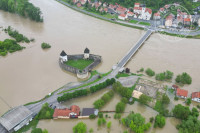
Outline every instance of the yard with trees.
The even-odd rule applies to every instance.
[[[130,113],[127,117],[123,118],[122,119],[121,121],[123,125],[130,128],[133,132],[138,133],[143,133],[148,130],[149,130],[150,126],[151,128],[151,123],[149,122],[150,123],[145,123],[145,118],[138,113],[134,114],[135,113]]]

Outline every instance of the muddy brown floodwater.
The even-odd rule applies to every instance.
[[[97,122],[97,117],[95,120],[85,119],[75,119],[55,120],[43,120],[39,122],[38,127],[45,129],[45,128],[51,132],[49,133],[53,133],[59,131],[59,133],[73,133],[72,129],[78,122],[82,121],[87,124],[88,131],[91,128],[93,128],[95,133],[104,133],[108,132],[106,126],[98,127]],[[83,97],[71,100],[64,103],[68,108],[72,105],[78,105],[81,109],[85,107],[93,107],[93,102],[98,99],[104,94],[109,91],[109,89],[105,89],[100,91],[86,97]],[[135,113],[139,113],[146,118],[146,122],[149,122],[149,118],[153,116],[154,118],[157,114],[157,112],[150,108],[140,104],[136,102],[132,105],[127,105],[125,111],[126,113],[123,114],[122,117],[126,117],[129,113],[129,112],[134,111]],[[150,133],[154,132],[163,133],[176,133],[177,131],[175,127],[179,122],[177,119],[173,118],[167,118],[165,127],[162,129],[156,129],[152,128],[147,132]],[[107,122],[110,121],[112,122],[111,130],[110,133],[123,133],[123,131],[128,129],[120,124],[119,125],[119,121],[114,119],[114,113],[106,113],[112,118],[106,118]],[[101,109],[101,110],[108,111],[116,110],[115,109],[116,104],[120,101],[121,97],[119,95],[115,94],[114,98]]]
[[[93,54],[97,54],[102,56],[103,62],[96,69],[100,72],[108,72],[117,61],[119,61],[129,49],[139,38],[144,31],[137,30],[103,21],[80,13],[70,9],[59,3],[53,0],[31,0],[35,5],[41,8],[44,16],[44,23],[37,23],[21,17],[17,15],[8,13],[0,10],[0,26],[6,27],[11,26],[26,36],[35,38],[36,42],[31,44],[22,44],[28,47],[20,52],[16,52],[5,57],[0,57],[0,107],[0,115],[1,115],[10,108],[2,101],[5,101],[12,107],[27,103],[31,101],[39,100],[49,93],[69,82],[76,82],[77,80],[76,76],[62,71],[58,64],[58,60],[61,50],[65,50],[67,54],[75,54],[82,53],[87,46]],[[42,50],[40,44],[43,42],[50,43],[52,47],[48,50]],[[9,37],[6,34],[1,31],[0,34],[0,41]]]

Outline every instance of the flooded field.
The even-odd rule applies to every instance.
[[[93,128],[95,133],[104,133],[108,132],[106,126],[98,127],[97,122],[97,117],[95,120],[85,119],[78,119],[58,120],[44,120],[40,121],[38,127],[42,128],[46,128],[49,132],[49,133],[53,133],[57,131],[59,131],[59,133],[73,133],[72,129],[78,122],[82,121],[87,124],[88,131],[91,128]],[[98,99],[105,93],[109,91],[109,89],[105,89],[100,91],[86,97],[77,98],[64,103],[68,108],[72,105],[78,105],[81,109],[84,107],[93,107],[93,102]],[[122,117],[126,117],[129,113],[129,112],[134,111],[135,113],[139,113],[146,118],[146,122],[148,122],[150,117],[155,117],[157,114],[157,112],[150,108],[146,106],[142,105],[137,102],[136,102],[132,105],[127,105],[125,111],[126,113],[123,114]],[[165,127],[162,129],[156,129],[152,128],[147,132],[150,133],[154,132],[161,133],[170,133],[168,132],[174,133],[178,132],[175,127],[179,122],[177,119],[173,118],[167,118]],[[128,129],[120,124],[119,125],[119,121],[114,119],[114,113],[106,113],[112,118],[106,118],[106,122],[111,121],[112,123],[111,129],[110,133],[123,133],[123,131]],[[100,110],[106,111],[115,110],[115,108],[116,104],[120,101],[121,97],[115,93],[115,95],[113,99]]]

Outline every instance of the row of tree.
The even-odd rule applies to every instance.
[[[16,13],[20,15],[25,17],[29,17],[30,19],[38,22],[42,22],[43,20],[42,16],[40,15],[42,14],[40,10],[40,8],[36,7],[31,3],[27,0],[0,0],[0,9],[6,11],[13,13]]]
[[[115,80],[113,77],[112,79],[108,79],[104,82],[91,87],[89,88],[91,89],[87,89],[77,90],[71,93],[66,93],[56,99],[58,100],[56,101],[61,102],[66,101],[71,99],[74,98],[82,96],[85,96],[90,93],[93,93],[106,87],[113,84],[114,82],[115,84]]]
[[[15,40],[9,39],[5,39],[4,41],[0,41],[0,55],[2,56],[6,56],[8,52],[12,53],[18,51],[19,51],[25,48],[25,47],[20,46]]]
[[[14,38],[16,38],[14,39],[18,42],[22,42],[31,43],[29,42],[34,41],[34,39],[29,39],[25,36],[22,34],[21,34],[16,30],[15,30],[10,26],[7,26],[9,27],[4,29],[4,30],[7,34],[8,32],[8,35]]]
[[[132,97],[132,92],[129,88],[125,87],[124,88],[120,82],[117,82],[112,85],[112,86],[115,92],[116,92],[121,95],[121,96],[126,98],[129,99]]]
[[[112,90],[110,90],[110,91],[104,94],[100,99],[96,100],[93,104],[96,109],[100,109],[101,108],[112,99],[114,95],[114,91]]]

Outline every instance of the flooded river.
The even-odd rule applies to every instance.
[[[27,48],[20,52],[16,52],[5,57],[0,57],[0,72],[2,76],[0,76],[0,114],[3,114],[9,108],[2,100],[6,101],[12,107],[32,101],[34,101],[42,98],[49,93],[69,82],[76,82],[77,78],[73,75],[63,72],[58,65],[58,60],[61,50],[65,50],[67,54],[77,54],[82,53],[87,46],[90,49],[91,53],[101,55],[103,60],[102,64],[97,67],[98,72],[107,72],[111,69],[113,64],[117,63],[129,49],[139,38],[145,31],[141,31],[121,26],[90,17],[70,9],[53,0],[31,0],[35,5],[40,7],[44,16],[44,23],[37,23],[21,17],[17,15],[1,11],[0,12],[0,26],[6,27],[10,25],[26,36],[35,38],[37,42],[30,44],[23,44],[27,46]],[[52,48],[45,51],[41,49],[41,42],[46,42],[51,44]],[[1,31],[0,34],[0,40],[2,40],[9,37]]]

